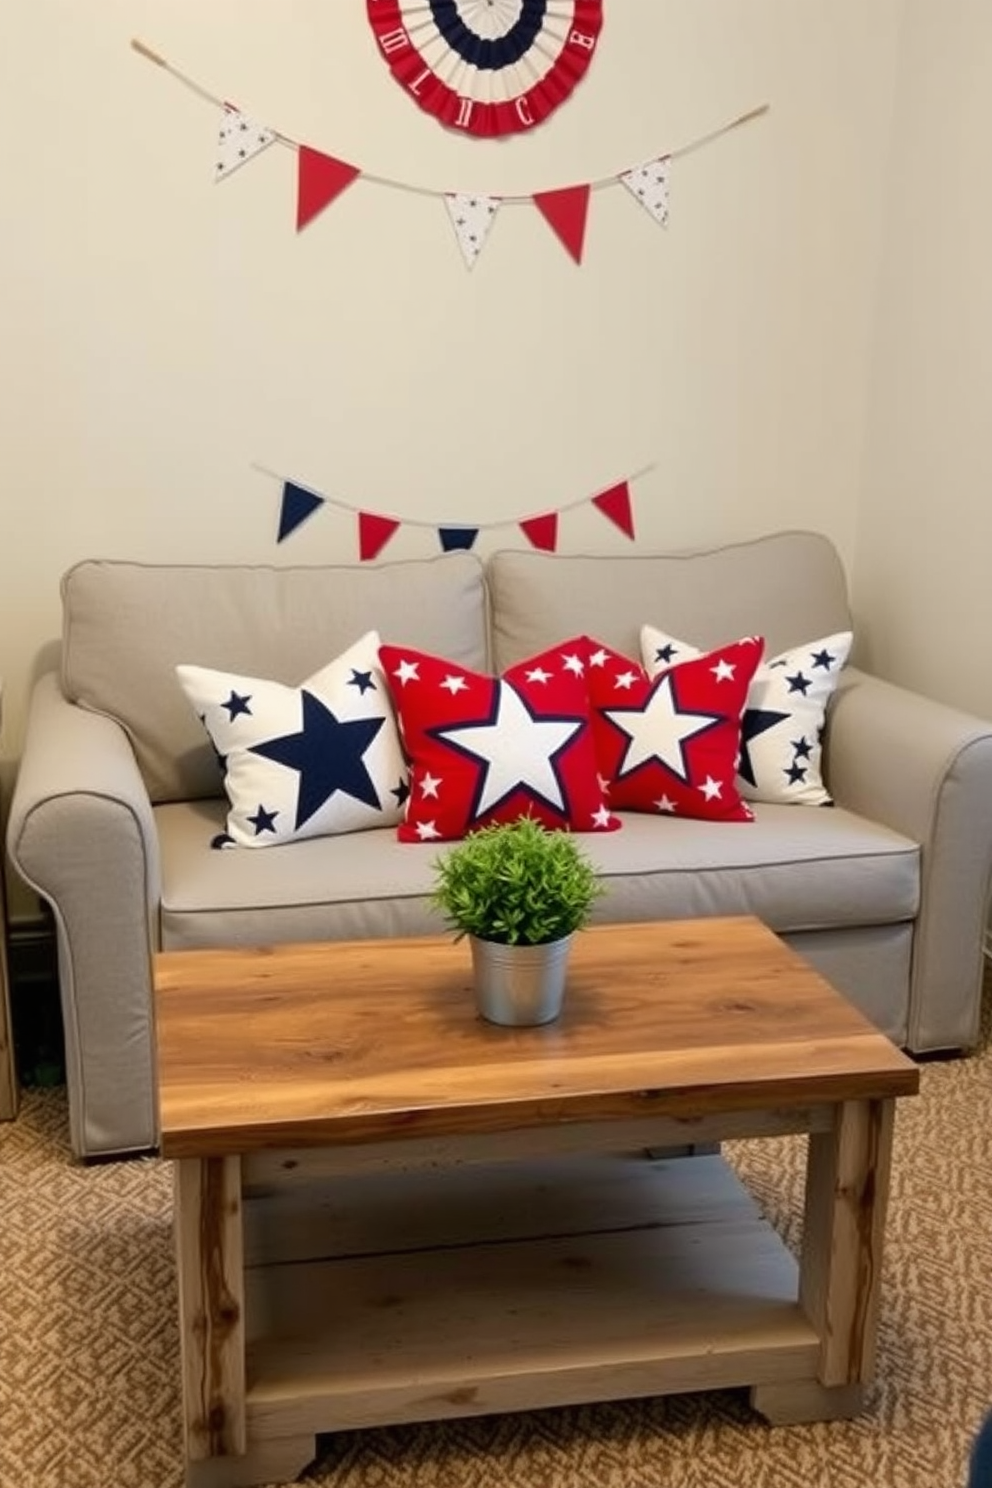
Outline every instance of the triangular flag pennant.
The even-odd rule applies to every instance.
[[[281,542],[324,503],[324,498],[290,482],[285,482],[283,489],[277,542]]]
[[[381,551],[400,525],[398,520],[377,514],[366,512],[358,512],[359,532],[359,553],[361,561],[373,560]]]
[[[533,194],[533,201],[575,261],[581,263],[591,186],[586,184],[537,193]]]
[[[276,139],[275,132],[257,123],[234,108],[226,107],[219,130],[215,163],[215,182],[223,179],[263,150]]]
[[[667,226],[669,213],[669,203],[668,186],[670,157],[662,156],[621,174],[619,179],[656,221],[663,226]]]
[[[557,513],[550,513],[520,521],[519,526],[534,548],[552,552],[556,551],[558,518]]]
[[[297,232],[309,222],[343,191],[360,173],[360,169],[345,162],[312,149],[304,145],[299,145],[298,153]]]
[[[447,210],[466,264],[470,268],[474,265],[494,221],[500,202],[500,198],[477,194],[461,193],[445,193],[444,199]]]
[[[630,538],[634,538],[634,532],[629,488],[627,482],[623,482],[592,498],[592,503],[622,531]]]
[[[443,527],[438,530],[443,551],[448,552],[463,549],[472,549],[480,528],[465,528]]]

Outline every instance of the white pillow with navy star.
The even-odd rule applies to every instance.
[[[400,743],[391,697],[378,657],[380,638],[374,630],[297,687],[185,664],[175,668],[184,693],[204,725],[218,755],[229,805],[227,831],[213,845],[263,847],[313,837],[358,831],[399,823],[408,794],[408,772]]]
[[[798,646],[761,663],[751,681],[743,714],[737,786],[744,800],[778,804],[829,805],[833,803],[822,779],[822,736],[826,709],[851,648],[852,632],[844,631]],[[643,666],[655,677],[675,663],[701,655],[698,649],[647,624],[640,630]]]

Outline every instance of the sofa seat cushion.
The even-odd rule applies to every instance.
[[[623,828],[614,838],[594,839],[589,854],[610,887],[598,917],[632,922],[658,916],[670,919],[753,913],[779,933],[872,926],[911,921],[918,911],[920,892],[920,853],[916,842],[838,807],[798,811],[791,806],[753,803],[754,820],[746,825],[665,818],[663,823],[644,815],[620,812]]]
[[[444,922],[428,903],[433,883],[433,864],[440,850],[438,843],[400,843],[394,826],[341,836],[308,839],[258,852],[233,846],[219,850],[209,845],[225,821],[225,803],[219,799],[161,805],[153,812],[160,841],[162,878],[160,932],[162,949],[377,937],[439,932]]]
[[[582,835],[581,842],[610,887],[594,916],[603,922],[753,913],[781,933],[910,922],[919,902],[919,848],[913,841],[837,807],[806,811],[757,803],[754,822],[745,825],[664,819],[623,812],[621,832]],[[234,848],[218,851],[209,845],[224,823],[225,802],[205,800],[159,806],[154,812],[162,853],[161,942],[165,949],[438,932],[444,925],[429,901],[436,858],[445,849],[434,844],[400,844],[393,829],[382,828],[346,837],[305,840],[260,853]]]

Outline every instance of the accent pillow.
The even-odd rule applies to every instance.
[[[605,831],[620,826],[608,809],[598,775],[586,682],[587,644],[581,636],[513,666],[500,677],[479,673],[435,655],[387,644],[380,647],[380,656],[397,712],[401,736],[410,762],[410,795],[397,837],[407,842],[457,839],[482,826],[530,815],[552,830]]]
[[[750,821],[753,815],[734,786],[740,739],[741,715],[751,679],[762,655],[763,640],[752,636],[671,668],[652,679],[640,664],[596,641],[590,641],[589,688],[593,709],[593,725],[600,768],[608,783],[608,800],[613,808],[722,821]]]
[[[815,640],[762,662],[750,686],[742,723],[741,755],[738,767],[738,788],[744,799],[779,804],[832,805],[832,800],[822,780],[821,738],[827,706],[852,646],[853,632],[846,631]],[[646,624],[640,633],[644,664],[654,676],[675,662],[700,655],[696,648]]]
[[[215,845],[267,846],[311,837],[356,831],[398,823],[408,791],[407,772],[389,693],[378,659],[379,634],[371,630],[350,648],[297,687],[184,664],[175,668],[183,691],[203,723],[219,757],[229,804],[226,838],[215,839]]]

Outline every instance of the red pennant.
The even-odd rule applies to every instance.
[[[558,518],[557,513],[550,513],[524,520],[519,523],[520,529],[535,548],[552,552],[556,551]]]
[[[575,261],[581,264],[587,215],[591,188],[586,184],[533,194],[533,201]]]
[[[630,538],[634,538],[634,532],[629,488],[627,482],[623,482],[592,498],[592,504],[596,507]]]
[[[399,521],[382,515],[366,512],[359,512],[359,553],[361,562],[375,559],[400,525]]]
[[[343,191],[360,173],[359,169],[345,162],[312,149],[301,144],[298,148],[298,174],[297,231],[301,229]]]

